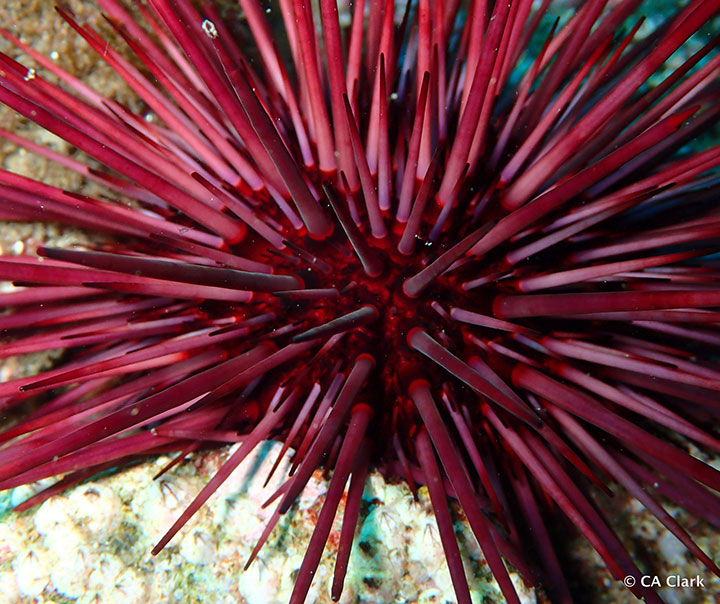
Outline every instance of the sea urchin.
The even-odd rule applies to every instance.
[[[274,437],[295,450],[291,472],[272,500],[278,505],[258,548],[319,467],[331,470],[328,492],[296,581],[290,604],[304,602],[346,485],[348,493],[331,596],[340,597],[368,467],[428,488],[458,602],[471,602],[447,498],[456,498],[507,601],[518,602],[505,562],[560,603],[571,599],[545,519],[558,510],[591,542],[616,580],[629,576],[633,595],[661,602],[590,497],[590,490],[623,486],[715,574],[719,569],[659,502],[667,498],[720,527],[720,473],[685,450],[689,440],[705,451],[718,451],[720,310],[718,179],[720,145],[696,152],[687,144],[715,124],[720,114],[720,58],[715,37],[702,42],[686,60],[659,76],[656,71],[720,9],[718,0],[692,0],[656,31],[638,39],[640,0],[586,1],[561,25],[539,28],[550,0],[366,2],[279,0],[284,36],[257,0],[239,0],[254,44],[245,43],[223,22],[211,0],[146,0],[138,23],[117,0],[97,0],[108,21],[135,54],[131,61],[63,6],[56,10],[136,92],[153,121],[101,96],[6,31],[1,33],[59,81],[57,85],[6,55],[0,55],[0,101],[100,162],[83,164],[10,133],[4,136],[105,186],[113,201],[66,191],[0,170],[2,219],[55,221],[110,235],[91,249],[38,248],[37,255],[0,257],[0,277],[18,287],[2,297],[3,356],[66,348],[62,363],[40,375],[0,384],[0,410],[36,397],[43,402],[0,436],[0,490],[62,473],[62,481],[23,505],[27,507],[108,467],[158,452],[181,451],[175,463],[213,442],[242,442],[155,547],[159,552],[260,441]]]

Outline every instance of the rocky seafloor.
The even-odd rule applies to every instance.
[[[282,482],[282,470],[287,468],[287,458],[265,489],[262,484],[282,445],[268,441],[247,459],[162,553],[153,558],[148,552],[216,469],[227,452],[204,453],[155,481],[153,477],[170,459],[165,456],[83,484],[50,499],[27,514],[5,514],[0,524],[0,602],[157,603],[184,602],[279,604],[287,602],[326,489],[326,481],[317,472],[292,512],[278,524],[270,539],[247,571],[242,569],[271,515],[274,504],[263,510],[262,504]],[[377,474],[372,474],[366,487],[362,524],[357,535],[341,602],[441,604],[455,600],[430,503],[424,487],[416,501],[405,485],[389,485]],[[475,601],[489,604],[504,601],[473,540],[459,527]],[[343,517],[339,512],[307,602],[329,604],[334,554]],[[12,490],[6,503],[17,504],[41,485],[33,485]],[[513,575],[524,604],[536,602],[534,595]]]

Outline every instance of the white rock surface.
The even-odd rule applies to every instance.
[[[294,510],[280,521],[255,563],[244,573],[242,568],[274,509],[261,506],[281,484],[290,459],[286,457],[266,488],[261,485],[281,448],[279,443],[264,443],[236,471],[159,556],[152,558],[150,550],[219,466],[229,452],[202,453],[155,481],[152,477],[170,460],[166,456],[80,485],[23,514],[10,512],[0,517],[0,576],[8,579],[0,589],[1,604],[31,604],[43,599],[84,603],[239,602],[250,604],[286,604],[324,497],[327,482],[316,472]],[[427,494],[424,488],[416,502],[405,485],[388,485],[378,474],[372,474],[366,487],[364,521],[359,529],[341,602],[453,604],[455,598]],[[335,552],[342,520],[342,505],[306,602],[329,604]],[[469,559],[466,566],[475,602],[503,602],[483,560]],[[535,603],[535,596],[518,582],[524,603]],[[26,497],[36,490],[21,487],[16,490]],[[17,503],[18,493],[10,493],[10,499]]]

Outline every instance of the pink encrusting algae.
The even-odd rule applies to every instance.
[[[720,216],[716,207],[720,145],[692,152],[686,144],[712,128],[720,115],[720,58],[714,37],[662,77],[652,75],[720,10],[720,0],[692,0],[655,32],[638,40],[640,0],[589,1],[545,36],[538,27],[550,3],[529,0],[355,1],[340,20],[336,0],[280,0],[284,39],[258,0],[239,0],[255,47],[243,49],[209,0],[146,0],[138,23],[118,0],[97,0],[98,7],[135,55],[132,62],[64,7],[58,12],[121,76],[158,119],[148,121],[82,83],[5,30],[0,33],[61,81],[58,86],[6,55],[0,55],[0,101],[99,161],[105,169],[91,168],[8,132],[5,137],[106,186],[117,202],[72,193],[1,170],[2,219],[55,221],[110,235],[93,249],[38,248],[36,256],[1,256],[0,278],[19,287],[1,295],[4,357],[59,348],[67,349],[61,363],[39,375],[0,384],[0,409],[8,410],[38,396],[43,402],[0,436],[0,490],[61,474],[61,482],[20,505],[22,510],[105,469],[160,452],[181,451],[172,465],[204,447],[240,440],[241,444],[154,548],[158,553],[263,439],[277,439],[296,452],[285,483],[268,502],[280,502],[248,565],[318,467],[330,470],[330,485],[289,602],[304,603],[340,501],[347,498],[332,590],[333,600],[341,595],[368,469],[428,488],[458,602],[469,604],[470,595],[448,501],[456,498],[507,602],[519,602],[506,563],[558,603],[572,600],[548,525],[559,513],[593,545],[615,580],[633,576],[632,593],[652,603],[661,601],[590,496],[593,490],[627,489],[713,573],[720,571],[661,503],[673,501],[714,526],[720,526],[720,472],[686,451],[688,440],[707,453],[719,452]],[[529,56],[532,41],[544,36],[538,56]]]

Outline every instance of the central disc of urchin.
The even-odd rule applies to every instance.
[[[310,327],[293,338],[294,343],[320,338],[326,338],[360,328],[381,346],[395,346],[401,343],[413,320],[417,320],[419,302],[408,296],[404,290],[404,284],[408,278],[423,269],[416,257],[410,258],[401,256],[389,246],[387,239],[379,240],[364,235],[343,223],[346,237],[338,232],[323,242],[306,242],[304,249],[288,241],[288,246],[311,264],[312,270],[300,274],[306,288],[295,292],[281,292],[275,295],[292,299],[297,305],[303,296],[306,311],[305,322]]]

